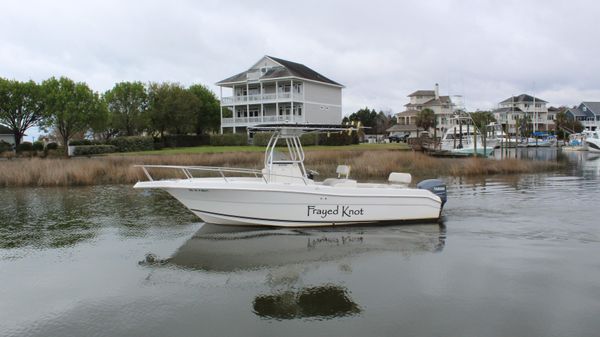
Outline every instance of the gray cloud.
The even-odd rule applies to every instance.
[[[379,0],[366,2],[309,0],[298,2],[264,1],[258,2],[238,1],[100,1],[90,2],[68,1],[34,1],[2,2],[0,9],[0,77],[41,80],[53,76],[67,76],[85,82],[101,92],[124,80],[159,81],[209,84],[218,93],[213,83],[244,70],[266,54],[302,63],[345,85],[343,100],[345,114],[364,106],[399,112],[407,101],[406,95],[418,89],[431,89],[436,82],[440,84],[442,93],[463,95],[469,109],[489,109],[512,94],[531,93],[556,105],[572,105],[584,100],[600,100],[599,66],[600,36],[597,20],[600,5],[590,1],[410,1],[392,2]]]

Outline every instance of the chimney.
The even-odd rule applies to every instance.
[[[435,85],[435,99],[438,100],[439,98],[439,85],[437,82]]]

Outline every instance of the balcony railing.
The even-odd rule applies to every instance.
[[[281,101],[286,101],[291,99],[296,100],[303,100],[303,95],[299,93],[283,92],[276,93],[270,93],[236,96],[222,97],[222,104],[246,104],[261,103]]]
[[[265,123],[282,122],[297,123],[304,122],[304,116],[286,115],[288,116],[274,116],[252,117],[244,117],[226,118],[222,118],[221,123],[221,127],[240,126],[254,125],[256,124]]]

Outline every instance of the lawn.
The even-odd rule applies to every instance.
[[[238,152],[261,152],[265,150],[265,147],[259,146],[201,146],[197,147],[167,148],[161,150],[134,152],[120,153],[120,155],[161,155],[184,154],[213,153]],[[341,146],[307,146],[303,147],[305,151],[342,150],[409,150],[410,148],[406,143],[389,143],[387,144],[361,144]]]

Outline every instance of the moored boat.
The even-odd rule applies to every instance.
[[[145,165],[140,165],[150,181],[137,182],[133,188],[165,190],[207,223],[230,225],[253,225],[287,227],[323,226],[438,219],[446,199],[446,186],[441,180],[433,179],[420,182],[416,188],[410,188],[411,174],[391,172],[386,183],[360,183],[350,177],[350,166],[339,165],[337,170],[338,177],[315,182],[312,172],[304,167],[304,152],[300,143],[300,135],[311,132],[342,132],[348,129],[304,126],[263,126],[253,130],[274,132],[265,151],[264,169],[260,170],[220,167]],[[151,173],[153,169],[168,169],[181,171],[186,178],[182,179],[154,180]],[[218,173],[219,177],[197,177],[206,172]],[[287,149],[287,155],[280,153],[278,149]],[[238,176],[227,176],[233,173]]]
[[[584,142],[589,152],[600,152],[600,131],[596,130],[597,131],[592,131],[587,133],[586,137]]]
[[[489,156],[493,153],[494,149],[498,144],[498,141],[494,135],[484,140],[481,136],[480,132],[473,126],[467,125],[457,125],[448,129],[444,134],[441,141],[441,150],[451,155],[462,156]]]

